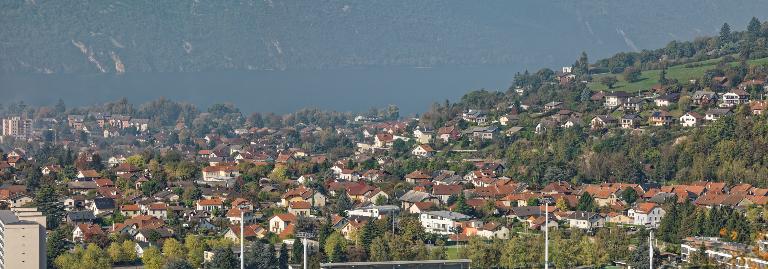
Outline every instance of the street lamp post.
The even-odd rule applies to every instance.
[[[308,238],[313,238],[315,234],[308,232],[297,232],[296,235],[297,238],[301,238],[302,239],[303,249],[303,268],[306,269],[308,264],[307,259],[307,244]]]
[[[240,232],[241,236],[240,237],[240,269],[244,269],[244,219],[244,211],[242,207],[240,209],[241,213],[240,226]]]

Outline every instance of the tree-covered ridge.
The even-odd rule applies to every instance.
[[[592,1],[540,1],[490,2],[480,5],[458,1],[411,1],[365,2],[340,0],[330,1],[242,0],[234,1],[58,1],[42,0],[34,1],[12,0],[0,3],[0,13],[4,27],[0,31],[0,70],[28,72],[173,72],[223,70],[315,69],[366,66],[420,66],[497,64],[554,65],[585,48],[596,54],[607,55],[611,52],[661,46],[671,36],[684,39],[718,31],[712,22],[732,21],[767,7],[763,1],[744,1],[737,5],[730,5],[717,1],[688,1],[672,4],[659,0],[627,3]],[[662,22],[658,17],[673,18],[673,23]],[[689,12],[694,5],[697,12]]]

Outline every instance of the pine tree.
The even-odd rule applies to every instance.
[[[642,238],[640,243],[630,257],[627,263],[633,268],[650,268],[649,260],[650,254],[649,250],[648,238],[647,234],[639,238]],[[658,250],[657,248],[653,248],[654,253],[653,257],[654,259],[653,264],[656,265],[660,262]]]
[[[340,215],[345,216],[346,216],[346,210],[350,210],[352,206],[352,202],[344,190],[339,194],[339,198],[337,200],[335,207],[335,212]]]
[[[466,199],[463,193],[464,192],[461,192],[458,197],[455,203],[455,211],[466,215],[472,215],[472,208],[466,204]]]
[[[370,249],[370,244],[374,238],[376,230],[376,229],[373,223],[373,220],[369,220],[363,227],[363,228],[358,236],[359,236],[359,242],[361,246],[365,249],[366,253],[368,253]]]
[[[239,267],[239,265],[237,257],[234,253],[231,248],[226,247],[222,248],[215,249],[213,258],[210,262],[206,268],[215,269],[228,269],[235,268]]]
[[[597,206],[594,199],[592,195],[587,192],[585,192],[580,198],[577,206],[577,210],[591,212],[596,210]]]
[[[761,32],[761,24],[759,20],[755,17],[752,17],[747,27],[747,31],[751,36],[752,37],[756,37],[760,36]]]
[[[280,248],[280,250],[278,258],[278,268],[281,269],[288,269],[288,257],[287,248],[285,244],[283,243]]]
[[[291,259],[293,263],[303,263],[303,244],[301,239],[298,238],[294,239],[294,240]]]
[[[67,235],[69,231],[65,231],[62,226],[62,228],[54,230],[53,232],[48,235],[46,242],[46,247],[47,251],[46,253],[48,262],[46,263],[50,266],[54,266],[54,260],[60,255],[67,251]]]
[[[344,250],[342,248],[342,244],[335,244],[333,247],[332,252],[329,258],[331,262],[342,262],[346,261],[346,254]]]
[[[60,223],[63,216],[63,206],[58,200],[58,195],[52,187],[48,185],[45,185],[37,192],[35,197],[34,202],[38,209],[42,213],[46,216],[47,228],[50,229],[54,229],[58,227]]]
[[[667,71],[666,67],[661,70],[658,82],[662,85],[664,85],[668,83],[668,79],[666,78],[667,72]]]
[[[719,39],[721,43],[721,45],[727,43],[731,41],[731,31],[730,27],[728,23],[724,23],[721,28],[720,33]]]

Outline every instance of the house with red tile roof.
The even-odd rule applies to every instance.
[[[633,224],[646,226],[647,225],[657,228],[666,212],[662,207],[657,204],[653,203],[645,202],[635,204],[637,205],[628,211],[628,216],[633,219]]]
[[[217,198],[206,199],[204,198],[197,201],[196,206],[196,210],[200,210],[213,211],[214,209],[223,210],[224,208],[224,204],[223,199],[219,198],[215,197]]]
[[[434,185],[432,188],[432,195],[440,199],[443,203],[447,203],[449,198],[452,196],[459,196],[463,189],[463,185]]]
[[[289,213],[285,213],[283,214],[279,214],[275,215],[269,220],[269,224],[270,232],[277,234],[279,234],[286,230],[288,227],[296,223],[297,216]]]
[[[247,240],[254,240],[264,238],[268,232],[267,230],[262,227],[258,224],[253,224],[249,225],[245,225],[243,228],[244,234],[244,238]],[[241,242],[240,241],[240,225],[229,225],[229,230],[225,233],[224,237],[232,240],[237,243]]]
[[[319,207],[325,207],[327,198],[326,196],[319,192],[313,190],[303,186],[293,189],[289,190],[281,196],[281,206],[287,207],[290,202],[300,201],[309,202],[312,206]]]
[[[420,170],[416,170],[412,172],[406,175],[405,174],[405,178],[406,182],[411,183],[415,183],[416,181],[423,180],[431,180],[432,176]]]
[[[121,213],[125,216],[127,217],[131,217],[142,214],[141,213],[141,206],[138,204],[125,204],[127,205],[122,205],[120,208]]]
[[[288,208],[288,213],[298,216],[305,216],[305,217],[310,215],[311,205],[309,202],[301,201],[296,201],[294,202],[290,202]]]
[[[99,225],[93,224],[80,224],[75,227],[72,233],[72,242],[81,242],[89,240],[92,236],[99,235],[104,235],[104,232]]]

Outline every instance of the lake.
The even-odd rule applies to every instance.
[[[306,107],[312,107],[332,110],[357,112],[366,111],[371,107],[383,107],[392,103],[400,107],[401,115],[409,115],[426,111],[433,102],[442,102],[446,99],[457,100],[466,92],[477,89],[506,90],[509,86],[514,74],[521,69],[511,66],[482,66],[478,67],[455,67],[423,68],[397,67],[343,70],[236,71],[181,73],[127,73],[122,75],[108,74],[24,74],[12,73],[0,74],[0,104],[22,100],[33,105],[52,105],[62,97],[68,106],[75,106],[99,104],[125,97],[132,103],[137,104],[162,97],[192,103],[204,108],[216,103],[233,103],[246,113],[257,112],[287,113]]]

